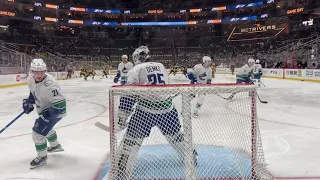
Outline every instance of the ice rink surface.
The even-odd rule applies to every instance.
[[[98,77],[94,80],[75,79],[66,81],[59,81],[61,87],[67,98],[67,106],[68,116],[61,121],[56,127],[59,140],[66,152],[50,154],[47,165],[33,170],[29,170],[29,164],[36,154],[31,135],[33,123],[37,117],[35,112],[28,115],[24,115],[9,128],[0,135],[0,180],[25,180],[29,179],[44,180],[91,180],[95,177],[97,172],[109,151],[109,133],[97,128],[94,124],[98,121],[108,125],[108,88],[113,85],[113,79],[102,79]],[[268,104],[257,103],[259,120],[265,157],[268,169],[271,174],[279,179],[320,179],[320,157],[319,153],[320,145],[320,83],[314,83],[265,78],[263,81],[266,87],[259,88],[258,93],[263,100],[268,100]],[[27,97],[29,93],[27,86],[0,89],[0,127],[2,128],[22,111],[22,99]],[[220,83],[234,83],[236,78],[231,75],[218,75],[213,82]],[[171,76],[172,83],[189,83],[184,77],[177,76]]]

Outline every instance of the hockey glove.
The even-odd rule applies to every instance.
[[[114,78],[114,83],[118,83],[120,76],[120,72],[119,70],[117,74]]]
[[[33,105],[29,100],[30,99],[24,99],[23,102],[23,109],[25,114],[28,114],[34,110],[34,106]]]
[[[114,83],[118,83],[119,78],[116,76],[114,78]]]

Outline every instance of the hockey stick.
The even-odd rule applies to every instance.
[[[101,129],[105,131],[110,132],[110,127],[107,126],[99,122],[96,122],[95,125],[96,126]]]
[[[3,132],[9,127],[17,120],[25,113],[23,112],[22,112],[14,119],[2,129],[0,130],[0,134]]]
[[[261,79],[260,82],[265,88],[267,86],[263,83],[262,83]]]
[[[265,103],[265,104],[269,102],[267,101],[265,101],[261,100],[257,92],[256,93],[256,94],[258,98],[261,103]]]

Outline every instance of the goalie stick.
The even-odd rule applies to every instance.
[[[95,125],[96,126],[101,129],[105,131],[110,132],[110,127],[107,126],[99,122],[96,122]]]
[[[231,94],[230,96],[226,98],[218,94],[216,95],[226,100],[231,100],[234,96],[236,94]],[[258,93],[256,91],[256,94],[258,98],[258,99],[260,102],[265,104],[269,102],[267,101],[265,101],[261,100],[261,99]]]
[[[264,101],[260,99],[259,95],[256,91],[256,94],[258,98],[261,103],[266,103],[264,104],[268,103],[268,101]]]

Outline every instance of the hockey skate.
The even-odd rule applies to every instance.
[[[30,164],[30,169],[34,169],[47,164],[47,156],[41,157],[39,156],[35,158]]]
[[[47,151],[49,152],[47,153],[51,153],[64,151],[64,150],[60,144],[54,147],[48,147]]]

